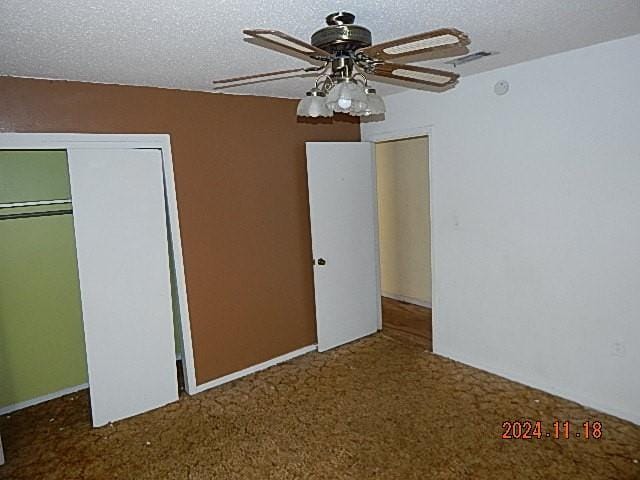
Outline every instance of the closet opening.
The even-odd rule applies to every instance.
[[[106,309],[110,301],[117,304],[117,298],[96,298],[96,266],[88,265],[83,272],[79,262],[81,256],[102,255],[99,247],[92,253],[88,234],[78,238],[78,227],[87,231],[87,220],[81,226],[74,222],[77,210],[97,223],[96,208],[88,204],[86,192],[98,187],[99,177],[93,185],[82,178],[82,188],[71,189],[69,153],[67,149],[0,149],[0,385],[0,416],[14,411],[90,388],[86,308],[91,301]],[[173,378],[184,389],[182,366],[184,358],[178,285],[165,186],[158,185],[159,200],[165,202],[164,217],[160,222],[166,224],[166,241],[167,283],[171,296],[167,301],[173,308],[175,350]],[[92,223],[93,235],[108,242],[114,238],[113,227],[109,224],[102,233]],[[162,182],[162,162],[158,161],[155,179]],[[96,345],[96,330],[94,324],[92,345],[93,353],[104,346]],[[113,377],[117,377],[121,366],[116,360],[114,351]],[[82,204],[75,201],[75,191],[81,192],[84,197]],[[128,232],[122,232],[122,242],[131,242]],[[147,406],[142,403],[132,408],[141,413]],[[171,382],[164,382],[164,391],[171,390]],[[104,359],[99,374],[105,379]],[[123,418],[122,412],[114,412],[114,419]],[[131,175],[123,174],[123,182],[130,181]],[[103,395],[92,388],[88,395]],[[78,168],[75,173],[78,185],[81,172]],[[92,291],[87,294],[85,286],[92,283]],[[122,207],[114,197],[114,209]],[[142,335],[155,335],[148,328]],[[101,319],[103,328],[109,313]],[[108,202],[101,206],[106,210],[111,207]],[[83,253],[78,243],[84,243]],[[92,408],[97,399],[91,398]],[[129,188],[138,189],[133,182]],[[93,304],[92,318],[96,317]],[[156,156],[161,159],[159,149]]]
[[[48,150],[20,151],[2,150],[0,154],[0,269],[0,375],[2,386],[0,390],[0,413],[7,413],[62,395],[87,388],[87,370],[69,178],[66,150]]]

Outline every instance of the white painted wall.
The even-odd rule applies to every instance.
[[[640,92],[640,36],[634,36],[461,79],[459,87],[444,94],[408,91],[387,98],[387,120],[362,126],[363,140],[388,132],[433,125],[430,139],[433,261],[434,352],[580,402],[640,424]],[[495,96],[493,86],[499,80],[508,80],[512,88],[506,96]]]

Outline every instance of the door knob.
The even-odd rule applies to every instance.
[[[322,266],[326,265],[326,260],[322,258],[320,258],[317,260],[317,264],[320,266]]]

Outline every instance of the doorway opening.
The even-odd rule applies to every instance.
[[[375,143],[376,175],[378,207],[380,275],[382,312],[382,329],[385,334],[420,345],[432,352],[432,284],[431,261],[431,227],[429,177],[429,137],[425,135]]]

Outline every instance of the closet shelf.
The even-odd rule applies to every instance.
[[[55,199],[53,200],[30,201],[22,202],[4,203],[0,203],[0,209],[9,208],[25,207],[36,206],[40,206],[55,205],[71,203],[71,199]]]
[[[42,217],[54,216],[72,214],[74,210],[70,209],[65,210],[56,210],[40,212],[29,212],[12,214],[0,215],[0,221],[5,220]]]

